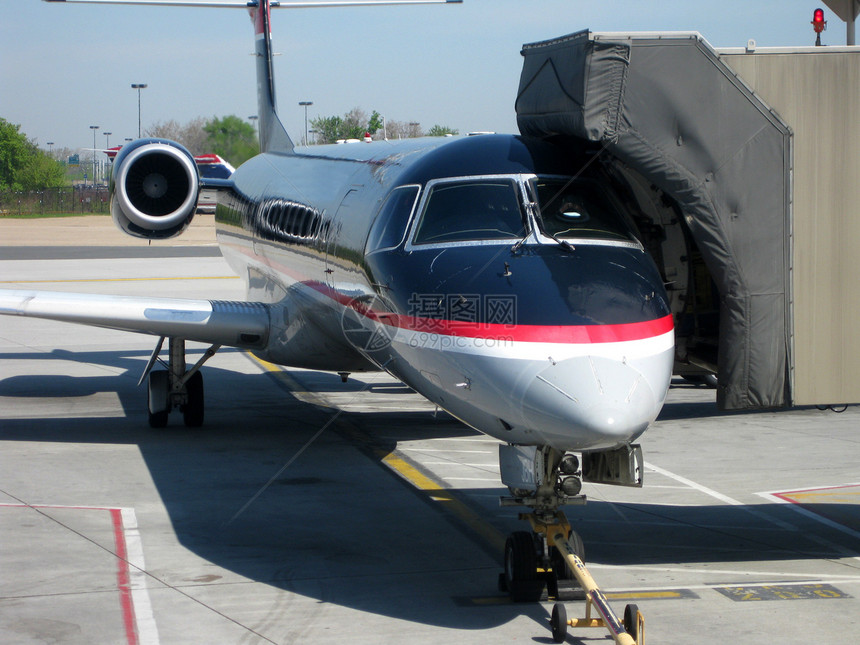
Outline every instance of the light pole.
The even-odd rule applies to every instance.
[[[101,127],[97,125],[91,125],[90,128],[93,132],[93,187],[96,183],[96,158],[95,154],[96,146],[96,131]]]
[[[259,117],[255,114],[256,115],[250,115],[247,117],[249,121],[251,121],[252,125],[254,128],[255,135],[257,135],[257,122]]]
[[[304,142],[307,147],[308,144],[308,134],[307,115],[308,107],[313,105],[313,101],[302,101],[298,104],[304,107],[304,120],[305,124],[304,131]]]
[[[141,101],[140,90],[147,88],[147,84],[143,83],[134,83],[130,85],[132,89],[136,89],[138,93],[138,138],[141,138]]]
[[[106,136],[106,149],[109,149],[109,136],[113,133],[111,132],[106,132],[108,131],[102,133]]]
[[[50,155],[53,159],[53,153],[52,148],[54,144],[54,142],[50,141],[46,143],[49,147],[49,157]]]

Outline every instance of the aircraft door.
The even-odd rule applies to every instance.
[[[343,225],[344,218],[350,215],[352,203],[356,199],[358,191],[355,189],[350,189],[342,199],[334,216],[326,228],[324,241],[325,253],[325,270],[326,276],[325,281],[328,286],[334,287],[338,272],[338,241]]]

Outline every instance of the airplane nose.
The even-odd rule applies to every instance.
[[[656,417],[662,404],[663,397],[657,395],[645,374],[624,361],[597,356],[581,356],[553,363],[535,375],[525,392],[523,403],[524,417],[546,443],[562,450],[577,450],[608,447],[631,440],[641,434]]]

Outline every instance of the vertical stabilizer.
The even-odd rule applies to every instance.
[[[276,152],[291,153],[294,147],[293,143],[279,119],[276,112],[272,46],[270,22],[270,0],[259,0],[253,4],[249,3],[249,9],[255,29],[255,46],[258,104],[258,118],[260,146],[261,152]]]

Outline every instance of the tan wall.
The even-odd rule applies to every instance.
[[[797,405],[860,402],[860,47],[828,52],[819,48],[790,52],[720,53],[723,60],[792,128],[794,165],[793,216],[793,308],[794,343],[793,402]]]

